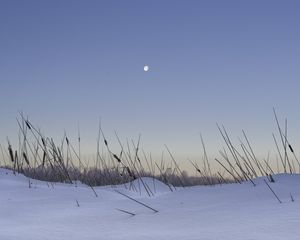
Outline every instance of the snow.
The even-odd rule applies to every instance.
[[[91,239],[170,239],[175,240],[179,239],[232,240],[240,239],[255,240],[299,239],[300,233],[300,210],[300,175],[290,175],[280,174],[274,176],[275,183],[268,182],[283,203],[281,205],[264,182],[262,177],[254,180],[255,188],[250,182],[211,186],[202,186],[178,188],[174,191],[164,184],[151,178],[138,179],[131,183],[115,186],[95,187],[98,198],[89,187],[83,184],[74,184],[50,183],[29,179],[22,175],[14,175],[10,170],[0,169],[0,240],[11,240],[70,239],[74,240]],[[116,190],[159,211],[156,213],[120,194]],[[145,183],[153,193],[150,197],[143,188]],[[135,216],[116,210],[121,209],[135,214]],[[296,201],[291,201],[290,193]]]

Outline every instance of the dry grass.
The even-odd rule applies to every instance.
[[[274,172],[269,163],[269,160],[259,160],[256,156],[245,131],[242,130],[244,141],[240,140],[240,146],[234,146],[224,126],[217,126],[224,141],[226,148],[219,151],[220,155],[223,159],[215,159],[221,167],[214,173],[211,168],[203,139],[201,135],[201,140],[203,152],[203,162],[190,161],[198,175],[196,176],[190,176],[183,170],[175,159],[169,148],[165,146],[171,160],[168,164],[163,158],[159,161],[152,159],[151,155],[147,156],[140,146],[140,136],[137,143],[134,142],[123,144],[115,132],[116,139],[120,147],[119,153],[116,153],[111,150],[109,143],[105,137],[100,123],[99,127],[95,163],[91,165],[82,160],[80,149],[80,134],[78,129],[78,148],[74,146],[66,134],[59,144],[55,143],[51,137],[44,136],[30,121],[21,114],[17,119],[19,130],[19,146],[14,148],[7,139],[8,146],[6,148],[0,145],[2,158],[0,165],[16,172],[22,173],[31,178],[52,182],[58,182],[73,183],[80,181],[90,186],[93,191],[93,186],[122,184],[139,178],[143,187],[150,197],[153,193],[146,186],[141,177],[153,177],[167,184],[171,192],[176,186],[207,185],[211,185],[235,182],[250,181],[255,185],[252,179],[258,176],[272,176]],[[274,114],[281,142],[280,146],[273,133],[274,141],[279,158],[284,171],[290,173],[296,173],[296,166],[300,168],[300,164],[288,139],[287,132],[287,120],[285,120],[284,131],[280,126],[278,118],[274,109]],[[104,148],[104,152],[99,150]]]

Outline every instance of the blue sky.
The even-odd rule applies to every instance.
[[[141,132],[143,148],[154,153],[160,154],[166,143],[178,158],[185,159],[201,156],[199,132],[202,132],[211,154],[217,153],[222,141],[216,127],[216,122],[226,125],[234,140],[241,135],[241,128],[246,130],[259,154],[266,155],[268,150],[275,151],[271,133],[277,129],[272,114],[272,107],[276,108],[281,119],[288,116],[290,135],[293,142],[300,144],[299,124],[300,28],[299,1],[142,1],[66,1],[27,1],[1,0],[0,5],[0,76],[1,142],[5,143],[6,135],[13,139],[17,134],[18,127],[15,118],[21,110],[47,134],[59,139],[65,130],[75,139],[79,123],[86,153],[95,149],[99,120],[101,116],[103,128],[110,141],[115,142],[114,130],[118,131],[121,138],[136,139]],[[149,64],[150,71],[144,72],[142,67]]]

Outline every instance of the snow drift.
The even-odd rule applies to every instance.
[[[275,183],[267,182],[282,202],[281,205],[277,200],[264,181],[264,177],[255,179],[255,188],[251,183],[233,184],[210,186],[201,186],[182,188],[178,188],[174,191],[164,184],[151,178],[138,179],[134,182],[116,186],[95,187],[98,198],[88,186],[81,184],[48,183],[27,178],[21,174],[14,175],[11,171],[0,168],[0,239],[7,240],[34,240],[47,239],[51,240],[64,239],[80,240],[85,239],[181,239],[218,239],[227,240],[244,239],[267,240],[286,239],[293,240],[299,239],[300,233],[300,219],[299,215],[300,205],[300,175],[274,175]],[[114,190],[116,190],[123,193],[140,202],[157,209],[159,213],[155,213],[142,205],[125,197]],[[145,189],[144,184],[154,193],[150,197]],[[123,210],[135,214],[134,216],[116,209]]]

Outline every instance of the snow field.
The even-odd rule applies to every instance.
[[[281,205],[264,182],[262,177],[254,180],[256,187],[249,182],[238,184],[177,188],[172,193],[167,185],[150,178],[142,178],[144,182],[155,195],[149,197],[140,180],[123,185],[115,186],[95,187],[98,198],[88,186],[79,183],[75,184],[50,183],[29,179],[22,175],[14,175],[10,170],[0,169],[0,240],[34,240],[47,239],[51,240],[64,239],[80,240],[85,239],[158,239],[205,239],[209,240],[222,239],[228,240],[243,239],[252,240],[300,239],[300,175],[274,175],[275,183],[268,183],[283,203]],[[115,189],[159,211],[156,213],[116,192]],[[121,209],[136,214],[135,217],[117,210]],[[290,193],[296,201],[291,201]],[[29,189],[29,180],[31,184]]]

